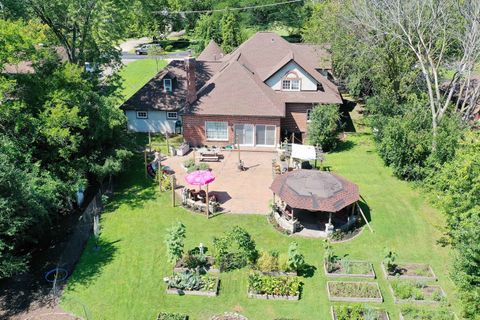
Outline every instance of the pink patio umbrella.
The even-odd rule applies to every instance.
[[[199,170],[188,174],[184,177],[188,184],[201,186],[206,185],[206,208],[207,218],[209,218],[209,199],[208,184],[209,184],[215,180],[215,178],[211,172],[207,170]]]

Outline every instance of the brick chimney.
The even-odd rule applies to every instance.
[[[196,80],[195,67],[196,61],[194,57],[188,57],[185,61],[185,65],[187,84],[187,88],[186,101],[188,104],[192,104],[196,99],[197,98],[196,91]]]

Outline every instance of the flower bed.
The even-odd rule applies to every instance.
[[[387,279],[393,279],[397,277],[401,279],[420,280],[435,280],[436,276],[433,270],[429,264],[413,263],[401,263],[395,264],[393,271],[387,271],[387,268],[383,262],[382,265],[382,269],[384,274]]]
[[[162,312],[158,315],[157,320],[188,320],[188,316],[186,315],[174,313],[164,312]]]
[[[184,272],[174,273],[172,277],[166,279],[168,286],[166,290],[167,294],[188,295],[215,296],[217,295],[219,283],[219,278],[208,274],[202,275],[192,272],[186,271]]]
[[[351,277],[372,278],[376,277],[373,266],[370,262],[362,261],[352,261],[341,259],[333,263],[324,262],[324,270],[327,277]]]
[[[214,267],[215,262],[214,258],[210,256],[190,255],[186,255],[177,261],[173,270],[174,273],[184,272],[188,270],[199,270],[211,273],[219,273],[220,271],[219,269]]]
[[[327,281],[327,290],[328,296],[330,301],[359,302],[383,302],[383,298],[379,287],[376,282],[357,282],[335,281]]]
[[[455,320],[459,318],[452,312],[448,310],[425,310],[417,309],[410,307],[401,310],[399,317],[400,317],[400,320]]]
[[[407,281],[402,281],[396,280],[390,284],[390,289],[394,298],[395,303],[412,303],[424,304],[439,303],[445,300],[446,296],[443,290],[440,286],[436,285],[427,285],[421,282],[417,281],[416,283]]]
[[[366,306],[355,305],[351,306],[340,305],[338,306],[332,306],[331,309],[332,320],[366,320],[370,319],[381,320],[390,320],[387,312],[383,310]]]
[[[299,277],[281,276],[271,276],[258,273],[250,273],[248,279],[248,296],[251,298],[281,300],[299,300],[301,284]]]

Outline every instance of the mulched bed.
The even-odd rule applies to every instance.
[[[436,276],[433,270],[429,264],[419,263],[400,263],[396,264],[395,272],[388,272],[386,267],[382,262],[382,267],[384,274],[387,278],[396,278],[397,276],[401,279],[424,280],[435,280]]]
[[[336,281],[327,281],[327,290],[328,296],[330,301],[362,302],[383,302],[383,298],[379,287],[376,282],[358,282]]]
[[[227,313],[225,313],[221,315],[216,315],[209,319],[212,320],[248,320],[248,318],[237,313],[225,312]]]
[[[329,273],[328,270],[326,261],[324,265],[325,274],[329,277],[354,277],[371,278],[375,278],[375,274],[373,266],[370,262],[364,261],[346,261],[343,263],[340,261],[334,264]]]
[[[215,263],[215,259],[214,258],[210,256],[206,256],[207,260],[207,263],[205,267],[206,271],[212,273],[218,273],[221,271],[218,269],[213,267]],[[178,260],[175,266],[173,271],[176,272],[182,272],[188,270],[189,270],[185,262],[185,258],[181,258],[183,259]]]

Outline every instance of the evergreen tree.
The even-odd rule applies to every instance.
[[[241,28],[239,18],[237,14],[231,11],[226,11],[223,16],[221,20],[222,49],[227,53],[231,52],[238,46],[242,43]]]

